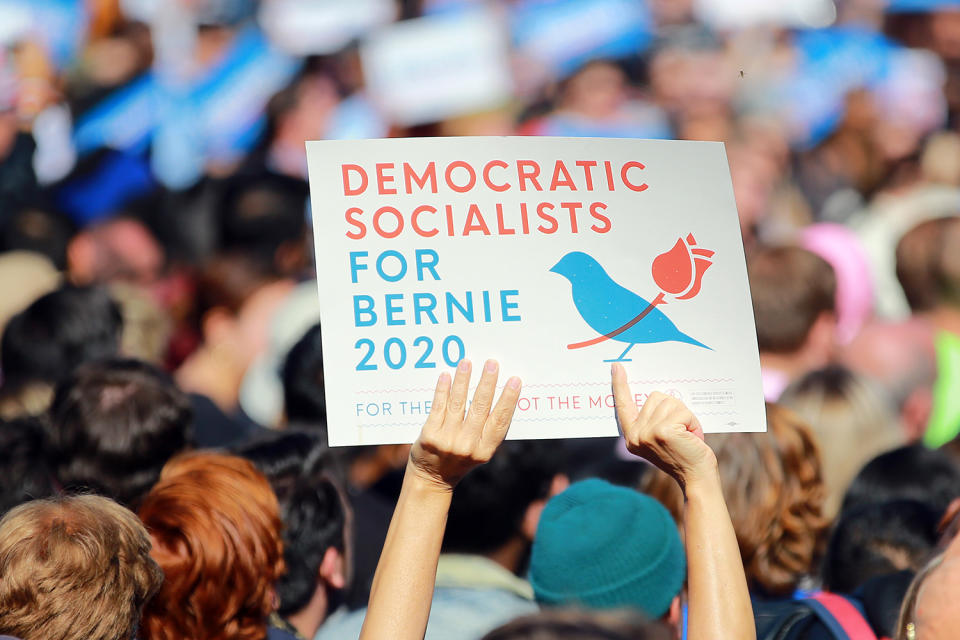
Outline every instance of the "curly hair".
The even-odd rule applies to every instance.
[[[266,620],[275,607],[274,583],[284,571],[281,522],[277,500],[266,479],[250,462],[238,457],[199,451],[175,458],[164,467],[159,481],[142,502],[139,514],[154,540],[153,556],[164,571],[166,579],[161,590],[145,609],[142,634],[145,640],[263,640],[266,635]]]
[[[105,497],[86,495],[33,501],[12,509],[0,522],[0,635],[9,634],[25,640],[128,640],[135,635],[143,605],[160,587],[164,575],[150,555],[150,540],[143,526],[133,513]]]
[[[717,455],[725,499],[735,529],[750,590],[770,596],[786,596],[794,591],[802,577],[809,574],[821,554],[828,521],[823,515],[825,492],[818,446],[810,429],[796,414],[775,404],[767,404],[767,433],[710,434],[706,439]],[[652,469],[641,482],[641,489],[664,504],[678,522],[682,521],[683,496],[673,478]]]

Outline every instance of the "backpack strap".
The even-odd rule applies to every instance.
[[[817,615],[821,622],[829,628],[836,638],[854,640],[878,640],[861,610],[849,599],[840,595],[823,592],[819,592],[804,600]]]

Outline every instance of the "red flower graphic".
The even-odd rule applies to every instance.
[[[576,349],[594,345],[613,338],[625,332],[641,321],[658,305],[666,304],[666,294],[670,294],[677,300],[685,300],[695,297],[700,292],[702,278],[705,272],[713,263],[711,259],[716,252],[698,247],[695,239],[692,233],[687,235],[686,240],[680,238],[672,249],[657,256],[652,263],[652,273],[656,284],[661,290],[643,311],[627,323],[612,331],[592,339],[567,345],[567,349]]]
[[[662,299],[663,293],[670,294],[678,300],[686,300],[694,297],[700,292],[702,278],[705,272],[712,264],[713,251],[697,247],[696,242],[692,234],[688,234],[685,241],[681,237],[672,249],[659,255],[654,259],[652,267],[652,275],[657,285],[663,292],[657,297]]]

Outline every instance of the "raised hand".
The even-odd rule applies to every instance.
[[[469,360],[461,360],[452,381],[448,373],[441,374],[437,384],[430,413],[418,439],[410,449],[410,470],[444,488],[451,491],[458,481],[472,468],[489,460],[506,435],[519,399],[521,383],[518,377],[508,379],[497,403],[493,404],[499,371],[499,364],[492,359],[486,362],[471,404],[467,409],[467,398],[472,366]]]
[[[438,381],[431,410],[418,439],[412,446],[401,492],[385,541],[372,586],[370,601],[360,636],[361,640],[423,640],[431,604],[439,555],[454,485],[472,468],[489,460],[505,437],[518,402],[521,384],[515,376],[508,380],[497,403],[493,405],[499,368],[494,360],[486,361],[472,404],[467,409],[467,396],[471,372],[471,362],[462,360],[451,383],[450,374],[443,373]]]
[[[644,458],[675,478],[682,488],[686,488],[689,483],[708,474],[716,474],[717,462],[714,453],[705,442],[701,425],[694,414],[679,400],[658,392],[651,394],[644,403],[642,409],[638,410],[629,386],[624,368],[617,362],[612,367],[612,384],[618,423],[625,438],[628,450]]]

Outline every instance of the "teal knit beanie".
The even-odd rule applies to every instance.
[[[665,508],[654,499],[630,489],[615,486],[598,478],[572,484],[567,490],[551,499],[543,509],[532,548],[530,578],[538,603],[549,605],[574,605],[593,609],[636,608],[655,620],[666,614],[674,597],[680,592],[685,578],[685,555],[675,522]]]

